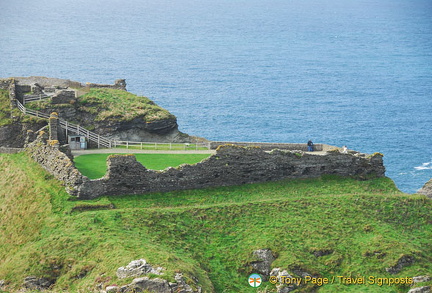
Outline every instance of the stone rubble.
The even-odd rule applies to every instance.
[[[148,264],[146,260],[145,259],[141,259],[137,260],[134,260],[129,263],[126,267],[119,267],[116,273],[118,278],[121,279],[131,277],[137,277],[149,274],[163,275],[162,270],[163,272],[163,267],[157,267],[155,268]]]

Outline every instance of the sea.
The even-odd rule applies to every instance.
[[[403,192],[415,193],[432,175],[432,0],[145,0],[0,0],[0,77],[21,76],[47,76],[86,82],[111,84],[116,79],[125,78],[130,92],[148,97],[177,116],[180,131],[212,140],[258,142],[288,142],[305,143],[310,139],[316,143],[324,143],[368,153],[383,152],[388,175]]]

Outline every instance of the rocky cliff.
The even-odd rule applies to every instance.
[[[0,80],[0,147],[21,147],[24,145],[28,130],[29,131],[37,131],[43,127],[48,123],[44,120],[23,115],[17,108],[13,109],[11,106],[10,94],[9,89],[11,80]]]
[[[15,87],[14,93],[17,99],[28,108],[48,114],[52,112],[57,112],[60,118],[88,129],[96,133],[115,140],[128,141],[155,142],[192,142],[191,137],[179,131],[176,117],[147,98],[138,96],[126,91],[126,80],[116,80],[113,85],[95,84],[91,83],[83,84],[71,80],[41,77],[17,77],[6,79],[0,79],[0,89],[6,92],[13,80]],[[29,129],[35,131],[37,127],[20,125],[19,121],[13,127],[11,121],[0,126],[0,146],[6,146],[22,147],[25,134],[19,139],[13,137],[13,133],[21,133]],[[6,99],[2,103],[4,108],[9,111],[10,100]]]
[[[430,179],[418,192],[419,194],[423,194],[429,197],[430,198],[432,198],[432,179]]]

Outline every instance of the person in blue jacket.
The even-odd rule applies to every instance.
[[[308,149],[309,152],[313,152],[314,150],[313,145],[314,147],[314,145],[312,141],[313,140],[309,140],[307,143]]]

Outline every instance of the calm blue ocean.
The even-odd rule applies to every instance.
[[[404,192],[416,192],[432,175],[432,0],[188,0],[0,0],[0,77],[36,75],[71,79],[83,82],[111,83],[118,78],[127,78],[129,91],[149,97],[176,115],[182,131],[214,140],[281,142],[305,142],[309,139],[371,153],[383,152],[388,174]]]

